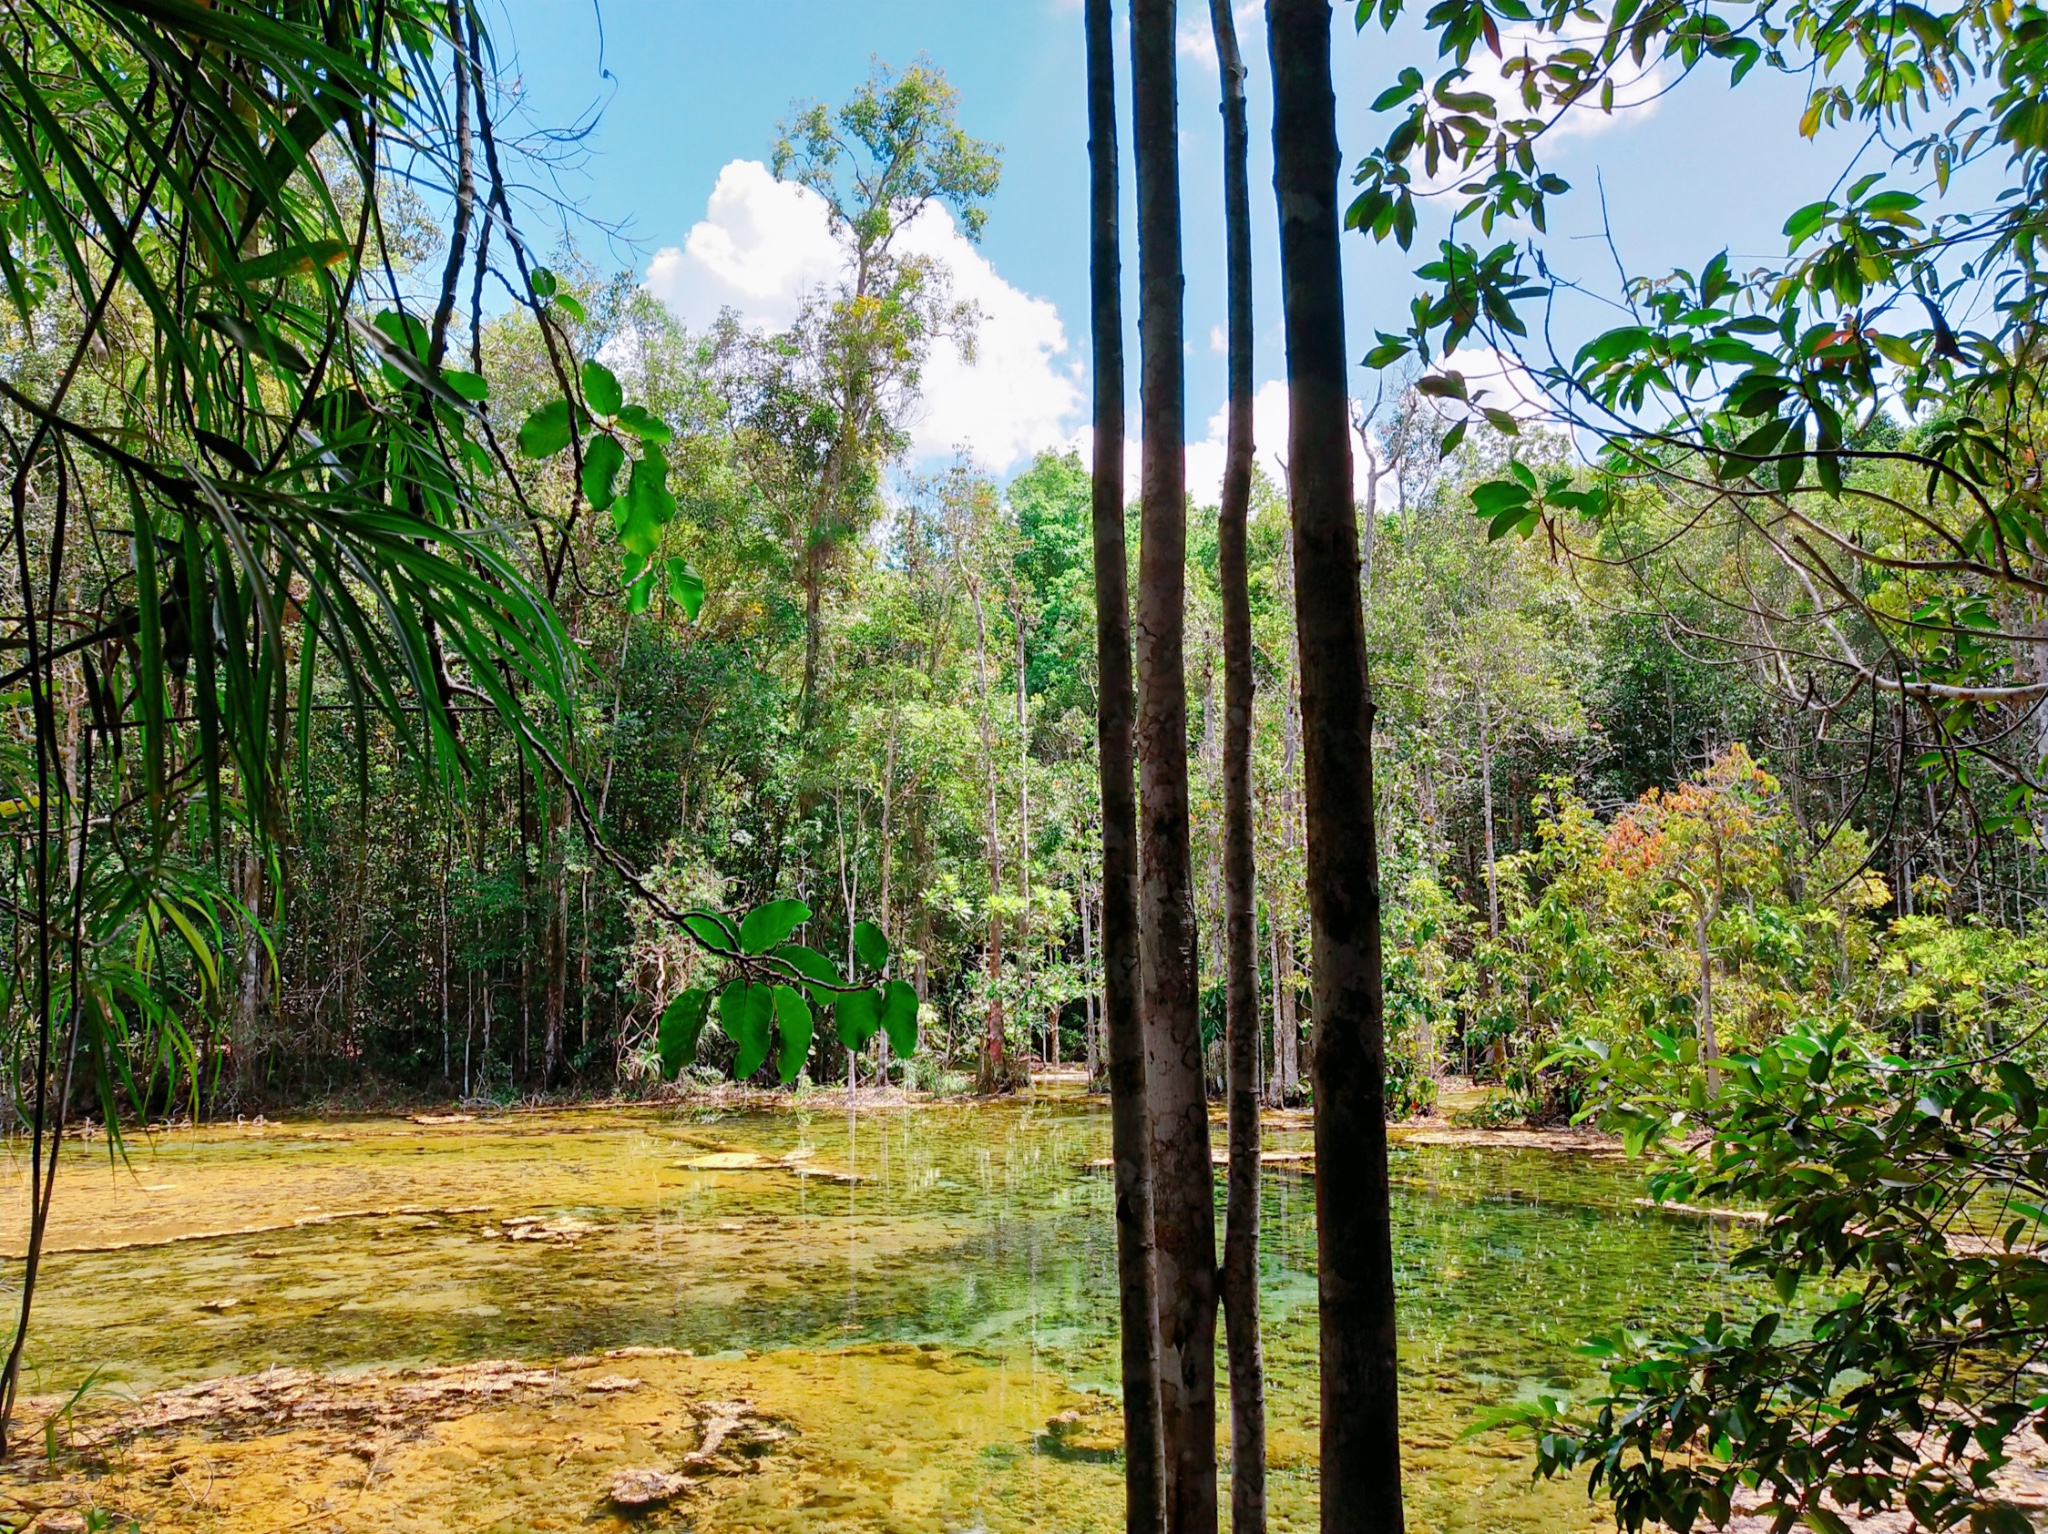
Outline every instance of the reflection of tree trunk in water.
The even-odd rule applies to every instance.
[[[1483,690],[1478,693],[1480,725],[1480,747],[1482,783],[1484,856],[1488,901],[1489,935],[1497,940],[1500,932],[1492,783],[1492,748],[1489,713],[1486,696]]]
[[[1153,1112],[1154,1208],[1161,1345],[1161,1404],[1167,1455],[1169,1530],[1200,1534],[1216,1527],[1215,1344],[1217,1257],[1210,1142],[1198,1010],[1197,944],[1190,843],[1184,598],[1186,557],[1184,343],[1176,88],[1177,42],[1173,0],[1135,0],[1130,14],[1139,231],[1142,453],[1140,574],[1135,631],[1138,663],[1142,954],[1149,1094]]]
[[[1260,1027],[1251,783],[1251,732],[1254,698],[1246,539],[1253,449],[1251,272],[1245,78],[1229,0],[1210,0],[1222,89],[1228,302],[1229,427],[1219,512],[1219,584],[1224,627],[1223,836],[1228,1141],[1226,1227],[1221,1281],[1231,1402],[1232,1534],[1263,1534],[1266,1522],[1264,1377],[1258,1302],[1258,1249],[1261,1163],[1257,1074]]]
[[[1267,0],[1274,100],[1274,183],[1279,212],[1289,403],[1289,493],[1295,555],[1307,805],[1307,882],[1313,937],[1314,1084],[1320,1347],[1320,1518],[1325,1534],[1397,1534],[1403,1528],[1393,1267],[1386,1138],[1380,892],[1374,825],[1371,695],[1358,576],[1359,545],[1352,487],[1338,201],[1339,155],[1330,62],[1331,8],[1327,0]]]
[[[1138,843],[1134,771],[1134,691],[1124,512],[1124,392],[1116,119],[1110,0],[1085,0],[1090,174],[1093,413],[1091,519],[1098,664],[1098,759],[1102,813],[1101,949],[1103,1005],[1112,1116],[1127,1534],[1160,1534],[1164,1527],[1165,1475],[1159,1389],[1160,1343],[1157,1321],[1150,1122],[1140,998],[1141,964],[1137,889]]]
[[[1009,1083],[1004,1038],[1004,1013],[1000,992],[1003,925],[998,904],[1003,887],[997,774],[991,720],[985,611],[978,584],[969,587],[976,619],[976,661],[980,699],[979,720],[986,779],[985,847],[989,870],[989,909],[985,959],[989,992],[985,1039],[978,1072],[981,1091],[999,1091]]]

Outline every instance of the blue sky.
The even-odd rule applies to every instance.
[[[1008,471],[1056,432],[1071,438],[1085,423],[1087,250],[1084,86],[1079,0],[500,0],[499,42],[524,89],[527,126],[558,126],[596,116],[581,158],[561,171],[561,188],[590,219],[622,227],[616,239],[585,223],[572,230],[593,261],[643,273],[691,319],[736,296],[771,324],[790,292],[820,275],[790,194],[732,162],[767,160],[776,124],[797,100],[839,101],[865,77],[872,57],[898,65],[925,54],[960,88],[963,126],[1004,146],[1004,174],[976,265],[957,236],[935,230],[933,249],[962,259],[959,286],[985,309],[982,366],[941,374],[920,451],[930,458],[960,440],[991,470]],[[1574,191],[1553,206],[1548,247],[1556,267],[1606,295],[1619,283],[1602,227],[1601,186],[1616,252],[1634,274],[1697,265],[1725,246],[1736,262],[1782,256],[1781,224],[1792,208],[1826,193],[1843,169],[1842,142],[1805,143],[1794,130],[1804,92],[1795,82],[1754,78],[1731,95],[1718,74],[1698,76],[1646,106],[1588,119],[1549,151]],[[1182,0],[1181,103],[1191,481],[1203,478],[1202,442],[1223,397],[1223,359],[1211,336],[1223,316],[1220,139],[1206,3]],[[1239,27],[1250,73],[1259,383],[1283,374],[1269,152],[1270,119],[1260,7],[1241,4]],[[1417,32],[1355,34],[1342,4],[1335,46],[1341,137],[1349,161],[1385,135],[1368,102],[1407,62],[1431,69]],[[1436,219],[1409,253],[1345,236],[1349,351],[1362,357],[1376,328],[1400,329]],[[1580,299],[1559,309],[1558,338],[1567,343],[1604,319],[1599,304]],[[1277,446],[1277,384],[1261,408],[1262,449]],[[1369,399],[1377,380],[1361,368],[1354,390]],[[1135,249],[1126,248],[1126,280],[1135,276]]]

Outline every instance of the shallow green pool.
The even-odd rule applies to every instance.
[[[37,1389],[69,1388],[96,1366],[124,1390],[284,1364],[323,1368],[512,1356],[557,1357],[640,1343],[728,1351],[831,1350],[881,1342],[941,1342],[1080,1391],[1114,1392],[1116,1311],[1108,1175],[1088,1165],[1107,1154],[1108,1116],[1099,1102],[1058,1099],[990,1105],[767,1113],[642,1110],[518,1116],[456,1124],[291,1125],[135,1147],[130,1171],[93,1152],[69,1164],[54,1244],[69,1248],[148,1243],[50,1258],[29,1357]],[[1548,1530],[1601,1524],[1578,1486],[1531,1487],[1519,1442],[1459,1437],[1483,1406],[1586,1378],[1572,1344],[1593,1330],[1681,1317],[1733,1302],[1725,1230],[1637,1208],[1639,1177],[1626,1166],[1538,1150],[1396,1147],[1393,1164],[1411,1528],[1422,1530]],[[1313,1181],[1277,1170],[1265,1182],[1263,1275],[1276,1527],[1313,1527],[1315,1400]],[[980,1446],[993,1486],[1058,1447],[994,1427]],[[1118,1525],[1120,1471],[1094,1463],[1085,1527]],[[992,1496],[944,1526],[1004,1528],[1006,1499]],[[687,1164],[748,1154],[787,1164],[710,1171]]]

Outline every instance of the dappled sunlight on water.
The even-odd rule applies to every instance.
[[[1111,1530],[1122,1521],[1115,1434],[1114,1254],[1102,1104],[1058,1099],[984,1105],[750,1112],[669,1108],[505,1115],[466,1122],[249,1126],[131,1143],[127,1168],[69,1147],[29,1356],[31,1389],[66,1394],[99,1368],[89,1402],[280,1366],[325,1372],[510,1358],[551,1361],[624,1347],[688,1349],[696,1356],[633,1360],[645,1395],[532,1404],[438,1424],[375,1451],[371,1474],[346,1494],[292,1465],[319,1449],[273,1437],[178,1448],[208,1465],[204,1498],[177,1476],[112,1475],[95,1492],[151,1529],[567,1528],[604,1520],[603,1472],[662,1445],[630,1439],[631,1416],[722,1395],[746,1398],[792,1426],[791,1438],[723,1496],[655,1517],[655,1527]],[[1531,1487],[1519,1442],[1459,1437],[1482,1407],[1584,1379],[1571,1345],[1592,1330],[1696,1313],[1725,1288],[1726,1233],[1639,1209],[1630,1168],[1543,1151],[1409,1146],[1393,1152],[1412,1529],[1551,1531],[1603,1525],[1578,1484]],[[1266,1178],[1264,1288],[1275,1529],[1314,1527],[1313,1179],[1277,1169]],[[1304,1144],[1301,1130],[1275,1130],[1270,1145]]]

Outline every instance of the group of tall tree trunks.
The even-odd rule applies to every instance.
[[[1126,1426],[1127,1528],[1199,1534],[1217,1527],[1215,1343],[1219,1293],[1229,1335],[1233,1528],[1240,1534],[1265,1527],[1263,1389],[1256,1300],[1258,1192],[1257,1001],[1249,762],[1252,682],[1244,533],[1252,460],[1250,244],[1244,71],[1228,0],[1210,0],[1223,90],[1230,404],[1219,534],[1225,641],[1225,956],[1230,1156],[1224,1263],[1217,1267],[1209,1137],[1197,1015],[1197,953],[1190,862],[1183,626],[1185,519],[1183,328],[1174,0],[1133,0],[1130,23],[1139,256],[1141,461],[1139,584],[1133,637],[1123,538],[1123,365],[1117,140],[1109,0],[1087,0],[1095,398],[1094,518],[1100,675],[1105,1013],[1110,1047]],[[1266,15],[1275,104],[1273,131],[1290,409],[1287,455],[1299,650],[1313,974],[1321,1388],[1321,1519],[1324,1530],[1378,1534],[1402,1528],[1391,1241],[1386,1156],[1379,894],[1371,774],[1372,703],[1366,666],[1352,472],[1339,244],[1338,169],[1328,0],[1268,0]]]

